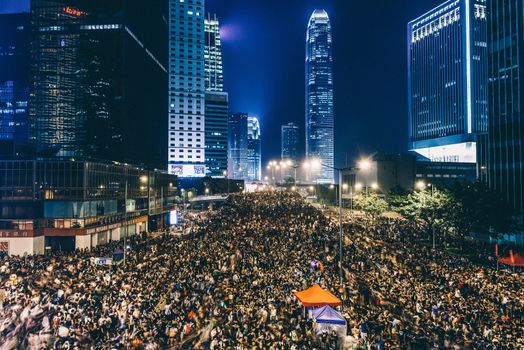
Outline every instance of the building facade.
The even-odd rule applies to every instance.
[[[27,12],[19,13],[0,13],[0,60],[0,155],[15,155],[18,147],[27,145],[29,140],[29,110],[30,62],[30,16],[27,8]]]
[[[159,0],[152,1],[143,9],[139,0],[102,2],[65,0],[31,0],[31,74],[32,78],[30,106],[31,137],[39,156],[88,157],[134,163],[157,167],[166,167],[167,140],[166,129],[167,117],[165,111],[167,80],[167,24],[161,19],[167,17],[167,4]]]
[[[205,21],[205,77],[206,91],[210,91],[223,92],[223,78],[222,55],[221,45],[220,24],[215,14],[213,18],[209,14],[208,17]]]
[[[248,169],[247,180],[252,181],[260,181],[262,176],[261,161],[261,131],[260,124],[258,118],[253,116],[248,116],[248,123],[247,128],[248,148],[247,157]]]
[[[205,60],[205,86],[206,90],[205,99],[205,153],[206,175],[213,177],[223,177],[227,175],[228,165],[228,121],[229,115],[228,94],[223,91],[223,77],[220,29],[219,22],[215,15],[213,20],[209,14],[205,22],[205,48],[204,52]]]
[[[328,14],[323,10],[315,10],[311,16],[307,29],[306,48],[306,132],[306,158],[311,159],[319,159],[325,166],[316,174],[315,183],[334,183],[334,171],[328,167],[334,167],[334,112],[333,89],[333,61],[331,24]]]
[[[206,175],[205,164],[205,61],[204,57],[205,45],[205,31],[204,0],[169,0],[169,140],[168,169],[170,173],[183,177],[202,177]]]
[[[148,171],[138,167],[111,162],[104,163],[99,162],[53,159],[55,160],[0,160],[0,251],[13,255],[34,254],[42,254],[48,250],[71,251],[77,249],[88,249],[104,243],[167,226],[175,208],[175,200],[177,192],[177,177],[169,174],[155,171]]]
[[[488,41],[489,45],[489,122],[488,133],[484,140],[482,147],[481,175],[491,188],[497,190],[510,202],[516,213],[522,215],[524,211],[524,114],[521,107],[524,102],[523,86],[524,82],[524,26],[523,3],[517,0],[490,0],[489,7]]]
[[[229,140],[228,153],[229,153],[228,160],[228,178],[239,180],[244,180],[248,178],[248,115],[244,113],[236,113],[229,116],[228,127],[228,136]]]
[[[449,0],[408,24],[408,86],[409,128],[409,148],[434,161],[475,163],[477,161],[476,148],[477,136],[487,131],[488,113],[487,64],[488,66],[486,0]]]
[[[298,162],[300,158],[299,151],[299,141],[300,143],[299,127],[293,123],[289,123],[281,126],[281,160],[290,160],[294,163]]]
[[[228,165],[228,120],[229,116],[228,99],[228,94],[224,92],[206,92],[205,109],[205,151],[206,175],[213,177],[223,177],[227,175]]]

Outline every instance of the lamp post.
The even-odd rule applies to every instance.
[[[344,171],[348,171],[359,170],[359,167],[352,166],[352,167],[339,168],[330,166],[325,164],[318,160],[316,160],[310,164],[305,163],[305,167],[309,169],[311,166],[315,166],[325,167],[333,170],[338,171],[339,183],[339,194],[338,198],[339,212],[339,279],[339,287],[342,293],[343,289],[343,235],[342,212],[342,197],[343,179],[342,175]]]
[[[434,252],[436,248],[436,243],[435,222],[435,206],[433,202],[432,204],[432,217],[431,221],[432,231],[432,248]],[[430,194],[432,201],[433,199],[433,191],[434,185],[430,184],[432,183],[425,184],[424,181],[421,180],[416,183],[416,188],[422,191],[425,191],[426,187],[430,187]],[[424,206],[426,205],[425,200],[424,198]]]
[[[230,189],[230,184],[229,180],[228,173],[225,169],[223,172],[223,174],[227,181],[227,194],[229,197]]]

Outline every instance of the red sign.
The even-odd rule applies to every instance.
[[[73,15],[77,17],[80,17],[86,14],[86,13],[77,9],[75,9],[70,7],[66,7],[62,10],[67,13]]]

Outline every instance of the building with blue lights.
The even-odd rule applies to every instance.
[[[252,181],[261,181],[261,131],[260,124],[258,118],[253,116],[248,116],[248,128],[247,132],[248,142],[248,151],[247,155],[248,169],[248,173],[247,180]]]
[[[30,112],[30,139],[40,157],[84,157],[145,165],[149,167],[167,168],[167,116],[165,107],[167,103],[167,24],[163,20],[167,15],[167,3],[159,0],[151,1],[145,8],[139,0],[102,2],[67,0],[31,0],[31,80],[29,108]]]
[[[182,177],[202,177],[206,176],[205,163],[205,96],[206,92],[205,77],[205,27],[204,0],[169,0],[169,123],[168,171]]]
[[[205,47],[204,51],[205,63],[205,85],[206,89],[205,98],[205,155],[206,175],[213,177],[223,177],[227,175],[228,161],[228,121],[229,115],[228,94],[223,91],[223,81],[222,58],[220,32],[220,26],[215,14],[213,20],[209,14],[205,22]]]
[[[329,17],[325,10],[316,9],[310,18],[307,30],[306,47],[306,116],[305,120],[306,154],[307,159],[317,159],[327,166],[320,169],[313,180],[318,183],[334,183],[334,171],[330,167],[334,167],[334,113],[333,90],[333,62],[331,25]]]
[[[216,15],[212,18],[209,14],[208,17],[205,21],[205,77],[206,91],[210,91],[223,92],[223,78],[222,55],[221,44],[220,25]]]
[[[234,113],[229,116],[228,129],[228,136],[229,140],[228,151],[229,154],[228,159],[228,178],[239,180],[244,180],[248,178],[248,115],[244,113]]]
[[[294,163],[298,162],[300,158],[299,153],[299,144],[300,140],[299,131],[299,127],[293,123],[289,123],[281,126],[281,160],[290,160]]]
[[[2,12],[0,16],[0,60],[0,155],[14,155],[18,152],[20,147],[25,147],[29,140],[29,110],[28,106],[30,81],[30,19],[29,12],[13,13]]]
[[[228,120],[229,116],[228,99],[228,94],[224,92],[206,92],[205,107],[205,151],[206,175],[213,177],[223,177],[227,175],[228,161]]]
[[[476,148],[477,137],[487,131],[488,111],[487,69],[488,65],[486,0],[449,0],[409,23],[407,33],[408,46],[409,148],[433,161],[474,163],[477,161]]]
[[[503,195],[507,199],[514,209],[516,214],[524,215],[524,113],[521,107],[524,103],[522,88],[524,81],[524,34],[522,28],[524,28],[524,14],[522,10],[522,0],[491,0],[488,5],[489,12],[488,29],[489,55],[489,123],[487,135],[482,139],[479,166],[481,177],[490,187]]]

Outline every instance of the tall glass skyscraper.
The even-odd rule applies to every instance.
[[[205,66],[204,52],[205,48],[205,31],[204,0],[169,0],[169,137],[168,169],[170,173],[185,177],[202,177],[206,175],[205,164],[205,96],[206,90],[204,74]]]
[[[228,119],[229,115],[228,108],[228,94],[224,92],[206,92],[205,107],[205,153],[206,175],[213,177],[224,177],[224,173],[228,168]]]
[[[260,124],[258,118],[253,116],[249,116],[247,128],[248,146],[247,160],[248,164],[248,175],[247,179],[251,181],[261,181],[261,131]]]
[[[326,167],[322,167],[317,174],[315,181],[319,183],[334,183],[334,171],[328,167],[334,167],[334,117],[333,94],[333,70],[332,37],[330,20],[326,11],[317,9],[312,14],[307,28],[306,49],[306,132],[306,158],[311,159],[319,159]]]
[[[30,105],[31,141],[35,144],[39,157],[85,157],[139,164],[160,168],[166,168],[167,150],[166,110],[167,96],[164,89],[167,84],[167,25],[163,20],[167,15],[167,3],[162,0],[152,0],[145,8],[140,0],[91,1],[87,0],[31,0],[31,88]]]
[[[501,193],[512,205],[517,214],[524,214],[524,113],[522,109],[524,102],[524,34],[524,9],[522,0],[490,0],[488,4],[489,8],[488,38],[489,46],[489,122],[487,141],[483,146],[481,174],[490,186]]]
[[[18,145],[27,145],[29,140],[28,121],[29,107],[28,109],[30,78],[30,22],[29,9],[23,13],[2,13],[0,8],[0,124],[0,143],[9,144],[9,149],[15,150]]]
[[[289,123],[281,126],[281,160],[290,160],[296,163],[299,161],[299,127],[293,123]]]
[[[209,14],[205,22],[205,75],[206,91],[214,91],[223,92],[223,76],[222,59],[221,42],[219,22],[215,14],[213,19]]]
[[[248,115],[244,113],[236,113],[229,116],[228,131],[229,144],[228,149],[229,154],[228,159],[228,178],[242,180],[248,179]]]
[[[224,171],[227,171],[228,147],[228,120],[229,116],[228,95],[223,89],[223,81],[222,58],[219,22],[215,15],[212,20],[210,14],[205,21],[205,85],[206,89],[205,100],[205,153],[206,175],[213,177],[224,177]]]
[[[487,27],[486,0],[449,0],[408,24],[407,38],[408,42],[408,66],[409,148],[434,161],[455,162],[476,162],[476,146],[477,136],[486,132],[488,120],[487,55]]]

